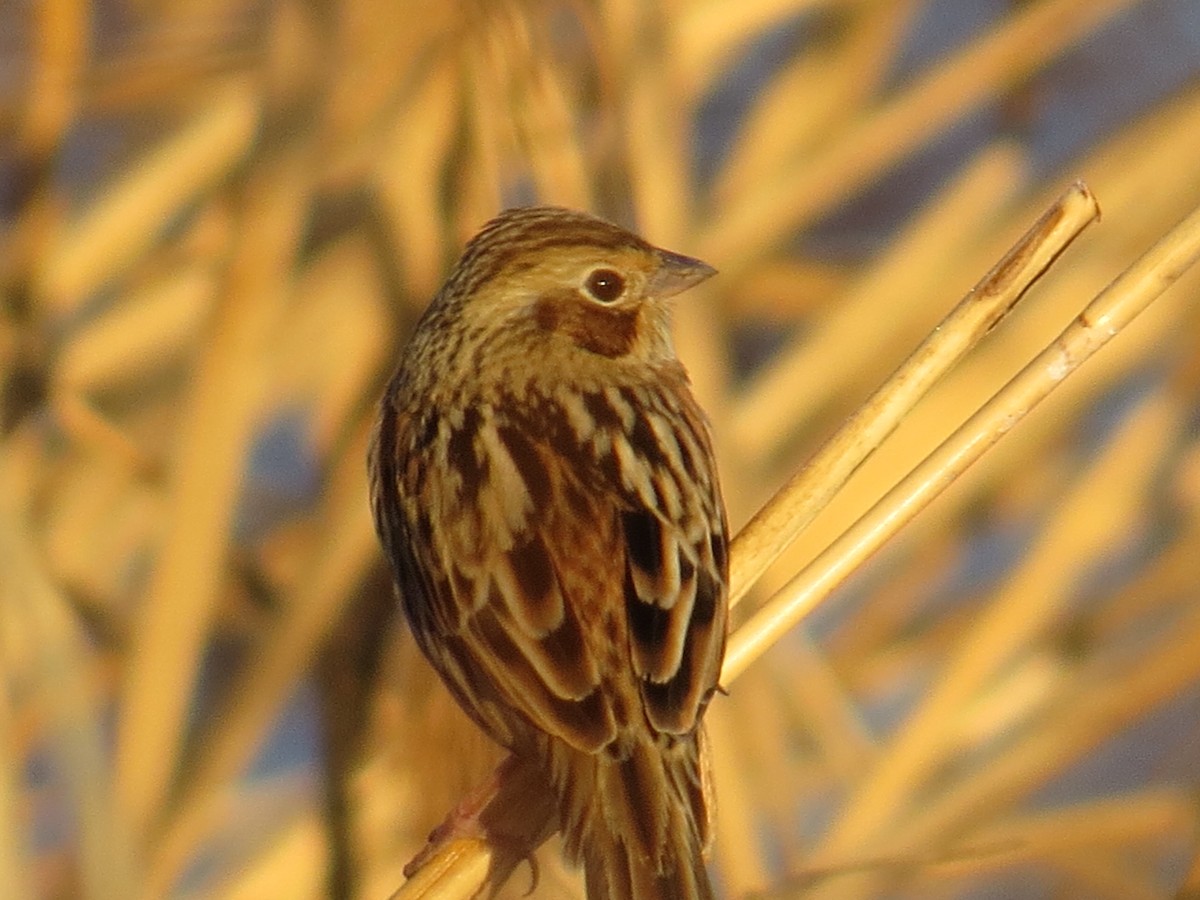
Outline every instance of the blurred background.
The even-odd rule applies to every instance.
[[[740,525],[887,375],[1075,177],[1085,178],[1105,211],[1010,318],[920,404],[757,588],[746,610],[779,587],[1067,325],[1091,297],[1200,202],[1200,5],[1191,0],[325,0],[44,0],[0,4],[0,894],[7,898],[388,898],[426,834],[497,759],[417,656],[400,621],[369,519],[364,456],[373,407],[408,332],[470,234],[501,207],[540,200],[591,209],[718,267],[722,276],[678,304],[677,342],[714,425],[731,518]],[[713,869],[727,897],[1200,898],[1200,273],[1190,273],[1047,401],[786,640],[759,660],[709,712],[720,811]],[[579,896],[549,851],[536,896]],[[532,881],[524,866],[511,885],[518,897]]]

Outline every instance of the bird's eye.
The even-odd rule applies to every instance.
[[[625,280],[621,274],[611,269],[601,268],[590,273],[585,283],[585,287],[592,297],[601,302],[606,304],[615,302],[623,294],[625,287]]]

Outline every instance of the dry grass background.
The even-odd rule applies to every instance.
[[[501,206],[537,199],[593,209],[718,266],[723,276],[678,306],[678,343],[714,424],[732,518],[742,524],[888,374],[1074,176],[1084,176],[1105,211],[1009,318],[925,397],[756,586],[739,617],[776,591],[1065,327],[1097,292],[1200,203],[1200,27],[1186,0],[1030,0],[1010,3],[837,0],[514,2],[44,0],[0,6],[0,195],[0,892],[5,898],[388,897],[423,836],[496,756],[452,707],[399,628],[367,511],[363,447],[373,404],[409,327],[467,236]],[[801,625],[748,669],[710,712],[720,816],[714,866],[727,896],[1200,898],[1200,274],[1192,269]],[[570,897],[575,885],[546,858],[539,895]]]

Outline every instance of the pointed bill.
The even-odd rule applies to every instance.
[[[694,286],[716,274],[717,270],[701,260],[664,250],[657,250],[661,265],[652,276],[647,286],[647,294],[660,299],[672,296]]]

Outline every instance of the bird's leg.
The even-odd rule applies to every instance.
[[[465,795],[440,824],[429,833],[425,846],[404,868],[405,878],[412,878],[438,851],[451,842],[461,839],[474,839],[487,840],[487,831],[481,820],[481,815],[491,802],[498,796],[505,769],[511,765],[512,757],[507,757],[485,781]]]
[[[493,858],[489,880],[498,888],[522,860],[532,860],[535,851],[556,830],[557,816],[540,769],[511,754],[493,772],[487,780],[467,794],[431,833],[424,848],[404,869],[405,878],[411,878],[447,845],[460,840],[483,840],[493,849]]]

